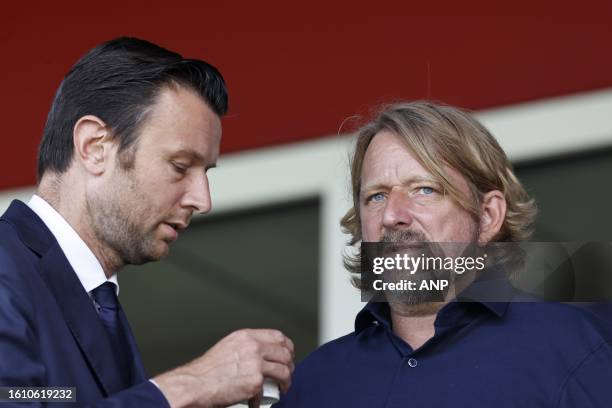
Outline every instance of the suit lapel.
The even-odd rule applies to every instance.
[[[124,388],[121,381],[120,370],[105,329],[100,320],[90,298],[83,288],[61,249],[55,242],[40,260],[41,275],[55,297],[67,324],[85,357],[107,394],[118,392]]]
[[[131,384],[137,384],[146,380],[147,378],[144,367],[136,342],[125,314],[121,306],[120,305],[119,314],[119,319],[121,323],[125,337],[129,347],[131,363],[130,365],[131,369],[130,378]]]

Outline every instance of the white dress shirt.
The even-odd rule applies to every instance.
[[[111,282],[116,286],[117,295],[119,291],[119,287],[116,273],[107,279],[101,264],[91,250],[69,223],[48,203],[44,199],[34,194],[28,203],[28,205],[42,220],[54,236],[73,269],[86,292],[91,296],[91,291],[107,281]]]

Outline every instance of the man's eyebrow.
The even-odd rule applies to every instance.
[[[438,185],[441,184],[437,180],[432,177],[415,176],[406,179],[402,181],[401,185],[407,185],[424,182],[430,183],[434,183]],[[388,188],[389,183],[383,182],[375,181],[371,183],[364,185],[361,190],[363,192],[368,191],[379,190]]]
[[[194,150],[189,148],[186,148],[175,151],[170,157],[186,157],[198,164],[207,162],[206,160],[201,154]],[[205,166],[205,172],[212,168],[216,168],[218,163],[214,162]]]
[[[172,152],[169,156],[173,158],[180,157],[184,157],[189,159],[193,162],[197,164],[202,164],[206,163],[207,159],[201,154],[197,151],[189,148],[185,148]],[[211,168],[217,167],[217,162],[208,164],[205,166],[207,170]]]
[[[180,156],[187,157],[195,161],[199,162],[203,162],[206,160],[205,159],[201,154],[196,151],[192,149],[186,148],[175,151],[170,156],[175,157]]]

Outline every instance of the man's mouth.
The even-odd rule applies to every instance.
[[[169,236],[172,241],[176,240],[178,237],[179,232],[180,232],[186,228],[188,224],[184,222],[179,222],[165,221],[167,222],[162,222],[162,225],[166,226],[165,230],[167,231]]]
[[[181,231],[187,228],[188,224],[189,224],[189,220],[186,221],[182,220],[173,220],[169,221],[163,221],[177,231]]]

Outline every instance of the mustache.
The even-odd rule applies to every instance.
[[[428,242],[428,240],[424,233],[419,231],[407,230],[399,230],[395,231],[385,231],[379,242],[391,243],[412,242]]]
[[[438,243],[430,241],[422,231],[406,230],[385,231],[379,242],[384,244],[381,249],[384,256],[394,256],[399,253],[407,251],[411,252],[418,251],[429,256],[439,255],[444,253],[443,248],[440,247]]]

